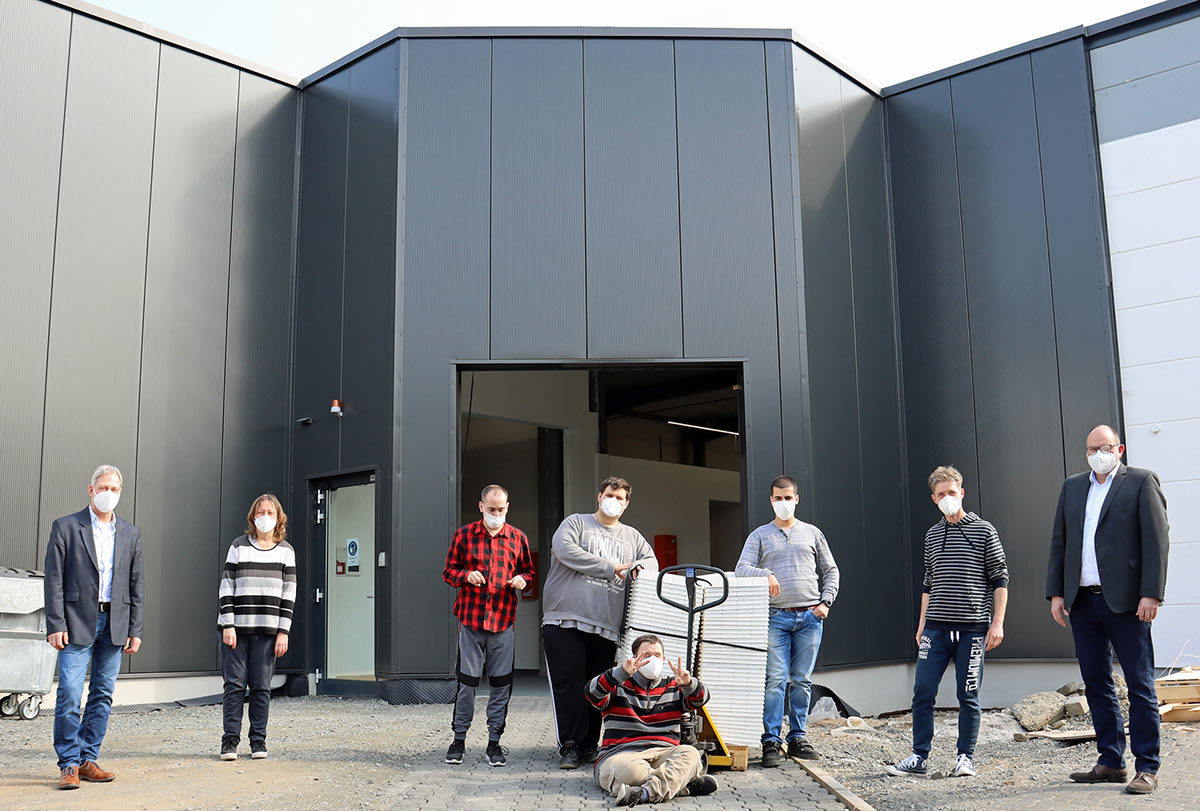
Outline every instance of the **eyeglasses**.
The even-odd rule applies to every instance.
[[[1087,455],[1094,455],[1096,452],[1113,453],[1121,446],[1112,444],[1105,444],[1098,446],[1087,446]]]

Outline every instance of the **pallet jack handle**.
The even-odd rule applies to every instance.
[[[695,564],[681,564],[667,567],[659,571],[657,582],[657,595],[661,601],[688,614],[687,649],[687,662],[689,671],[694,671],[693,648],[693,617],[726,601],[729,594],[728,578],[723,570],[711,566]],[[697,606],[695,602],[697,572],[702,572],[719,575],[723,586],[723,591],[719,598]],[[663,594],[663,584],[665,575],[678,572],[683,573],[688,600],[686,605],[670,599]]]

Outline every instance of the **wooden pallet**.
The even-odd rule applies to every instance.
[[[1179,671],[1159,678],[1155,680],[1155,687],[1160,704],[1200,704],[1200,671],[1196,671],[1190,666]]]

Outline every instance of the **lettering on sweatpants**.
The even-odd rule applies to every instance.
[[[969,692],[978,691],[980,684],[980,677],[985,648],[985,637],[980,635],[971,636],[971,645],[969,662],[965,682],[964,689]]]
[[[920,642],[918,654],[918,659],[927,659],[932,642],[930,637],[923,634]]]

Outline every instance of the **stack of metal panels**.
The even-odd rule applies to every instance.
[[[761,740],[768,635],[769,603],[767,577],[739,578],[728,572],[729,598],[722,604],[704,612],[701,622],[697,673],[712,694],[706,709],[723,739],[728,745],[756,746]],[[722,587],[719,583],[705,588],[704,602],[719,598]]]
[[[617,653],[619,663],[631,655],[632,643],[637,637],[647,633],[654,634],[662,638],[665,658],[673,663],[686,657],[687,631],[688,624],[686,613],[663,602],[656,593],[656,576],[643,576],[634,580],[630,588],[630,595],[620,647]],[[682,605],[687,605],[687,596],[683,577],[667,576],[663,583],[663,595]],[[700,618],[693,619],[693,638],[698,638]],[[697,604],[700,603],[701,587],[697,585]]]

